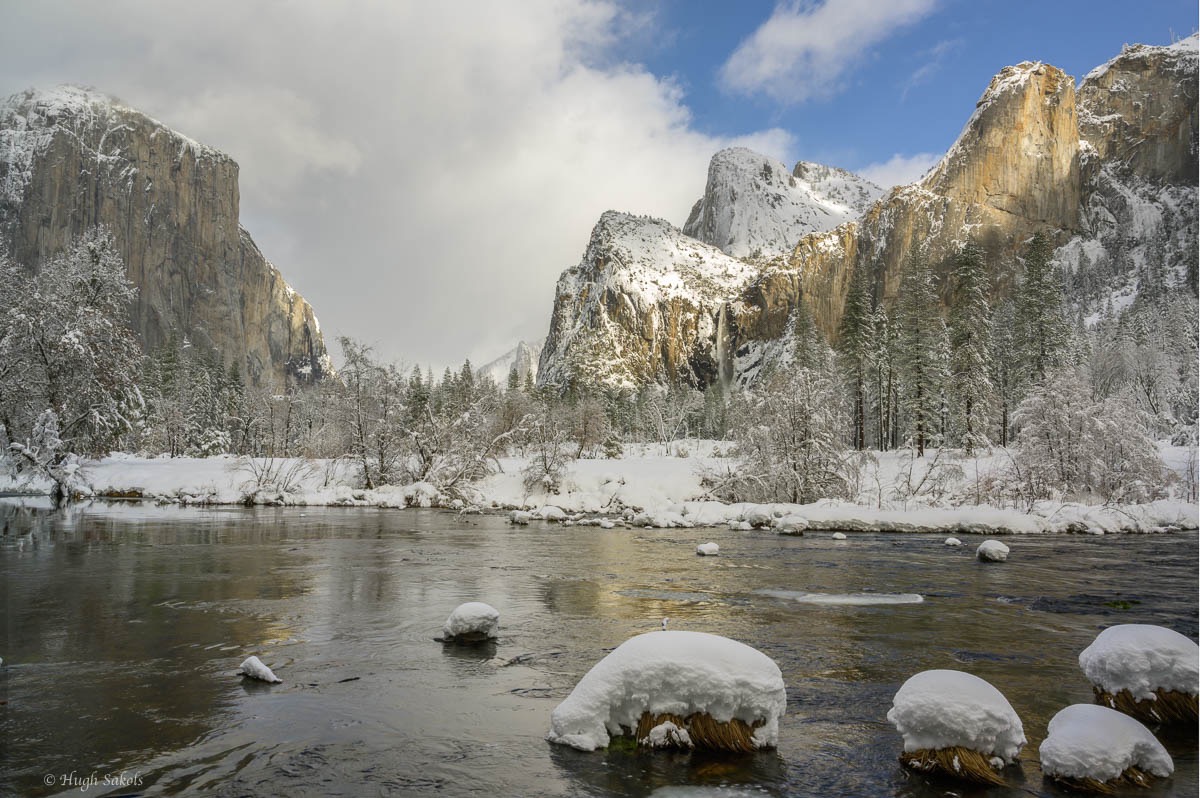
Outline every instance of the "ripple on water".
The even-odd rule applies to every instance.
[[[913,604],[924,603],[923,595],[912,593],[850,593],[842,594],[763,589],[754,591],[756,594],[808,604],[839,606],[863,606]]]

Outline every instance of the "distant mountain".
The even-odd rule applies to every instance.
[[[752,379],[764,365],[786,355],[795,310],[803,300],[818,328],[835,341],[852,275],[864,269],[878,300],[888,307],[897,300],[902,263],[917,244],[936,273],[944,307],[954,302],[949,274],[955,253],[969,237],[984,250],[995,299],[1010,295],[1020,269],[1018,254],[1034,232],[1046,233],[1056,246],[1055,259],[1063,267],[1071,306],[1082,316],[1093,318],[1104,308],[1120,309],[1151,288],[1162,296],[1197,296],[1197,35],[1167,47],[1133,46],[1077,83],[1054,66],[1029,62],[1004,68],[989,84],[953,147],[919,182],[894,189],[870,204],[859,217],[784,245],[794,228],[779,221],[800,205],[781,165],[744,150],[718,152],[709,171],[709,187],[684,229],[735,254],[786,245],[786,254],[739,267],[703,244],[690,244],[665,222],[637,221],[609,212],[596,227],[582,262],[561,276],[539,381],[562,386],[580,382],[633,386],[681,379],[695,385]],[[846,181],[845,206],[853,213],[855,197]]]
[[[529,344],[522,340],[515,347],[499,357],[476,370],[476,376],[489,378],[502,387],[507,385],[510,374],[515,365],[519,385],[524,385],[527,379],[536,380],[540,355],[543,347],[542,343]]]
[[[228,363],[238,363],[251,384],[282,386],[286,380],[312,381],[331,371],[315,312],[264,256],[239,221],[238,165],[227,155],[198,143],[103,94],[69,85],[49,90],[30,90],[11,96],[0,105],[0,237],[18,262],[30,267],[62,250],[70,240],[92,226],[104,225],[113,233],[130,279],[139,288],[131,323],[149,352],[175,334],[215,351]]]
[[[828,230],[859,217],[883,193],[883,189],[843,169],[802,161],[789,173],[782,163],[744,148],[729,148],[718,152],[711,158],[704,196],[696,202],[683,229],[684,233],[718,248],[731,256],[767,258],[789,252],[805,234]]]

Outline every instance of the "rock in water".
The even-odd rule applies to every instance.
[[[1010,551],[1009,547],[1004,544],[994,540],[986,540],[977,549],[976,555],[979,560],[985,562],[1002,562],[1006,561]]]
[[[257,656],[252,655],[242,662],[240,669],[240,673],[247,677],[263,681],[269,683],[282,683],[282,680],[277,677]]]
[[[472,643],[495,639],[498,635],[499,611],[484,602],[468,602],[458,606],[445,621],[442,632],[443,642],[459,642]]]

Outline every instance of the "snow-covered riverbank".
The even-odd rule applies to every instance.
[[[1031,509],[993,506],[973,499],[987,496],[1008,455],[1002,451],[971,459],[929,456],[915,460],[902,452],[875,453],[861,468],[856,501],[827,500],[805,505],[726,503],[715,500],[706,486],[735,464],[725,453],[726,443],[693,440],[669,445],[629,445],[622,458],[573,460],[557,494],[526,491],[521,472],[527,461],[518,457],[500,459],[498,471],[472,488],[469,502],[449,500],[427,483],[371,489],[359,488],[355,468],[346,461],[234,458],[142,458],[120,455],[82,463],[76,475],[94,496],[190,504],[279,504],[324,506],[445,507],[485,511],[527,510],[522,519],[598,524],[601,518],[636,526],[677,527],[734,525],[790,532],[829,530],[1011,534],[1062,532],[1099,534],[1197,528],[1200,510],[1195,503],[1169,498],[1142,505],[1103,505],[1041,501]],[[0,492],[49,493],[48,482],[0,476]],[[1162,446],[1163,461],[1182,479],[1187,479],[1187,450]]]

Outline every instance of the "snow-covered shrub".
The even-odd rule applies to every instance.
[[[1200,687],[1200,649],[1194,641],[1169,628],[1145,624],[1123,624],[1106,628],[1079,656],[1079,665],[1092,683],[1098,702],[1149,723],[1177,723],[1195,725],[1198,715],[1198,691]]]
[[[551,407],[546,405],[533,418],[526,434],[528,461],[522,472],[523,487],[528,493],[557,494],[569,464],[574,460],[569,446],[570,436]]]
[[[748,751],[776,746],[779,720],[786,708],[786,693],[780,669],[769,657],[745,644],[712,634],[688,631],[656,631],[630,638],[593,667],[552,714],[548,741],[588,751],[606,747],[613,736],[632,736],[639,744],[660,746],[672,743],[679,746],[739,751]]]
[[[1169,777],[1175,768],[1169,753],[1146,727],[1133,718],[1103,706],[1077,704],[1064,708],[1049,721],[1046,738],[1039,748],[1042,771],[1048,777],[1071,789],[1107,793],[1124,786],[1148,787],[1156,777]]]
[[[924,772],[937,771],[952,777],[985,784],[1003,784],[1003,779],[998,772],[1004,766],[1013,764],[1026,741],[1021,721],[1005,697],[990,683],[973,675],[953,670],[928,670],[910,677],[896,694],[887,717],[904,737],[904,750],[900,761],[907,767]]]
[[[444,623],[442,631],[442,641],[447,642],[472,643],[498,638],[499,611],[484,602],[467,602],[456,607]]]
[[[317,466],[312,461],[298,458],[262,458],[244,457],[238,459],[237,470],[247,476],[241,486],[242,502],[248,505],[281,503],[288,495],[298,492],[317,472]]]
[[[1147,418],[1129,401],[1119,396],[1092,402],[1089,388],[1072,367],[1053,372],[1022,401],[1013,416],[1016,433],[1013,462],[1014,482],[1027,504],[1043,498],[1085,498],[1093,496],[1112,502],[1140,502],[1159,497],[1166,477],[1157,449],[1148,432]]]
[[[738,461],[734,470],[713,488],[715,494],[734,501],[808,503],[823,498],[849,498],[847,451],[842,439],[848,421],[842,409],[840,394],[832,380],[821,372],[806,368],[775,373],[746,398],[746,410],[733,426],[738,448]]]

